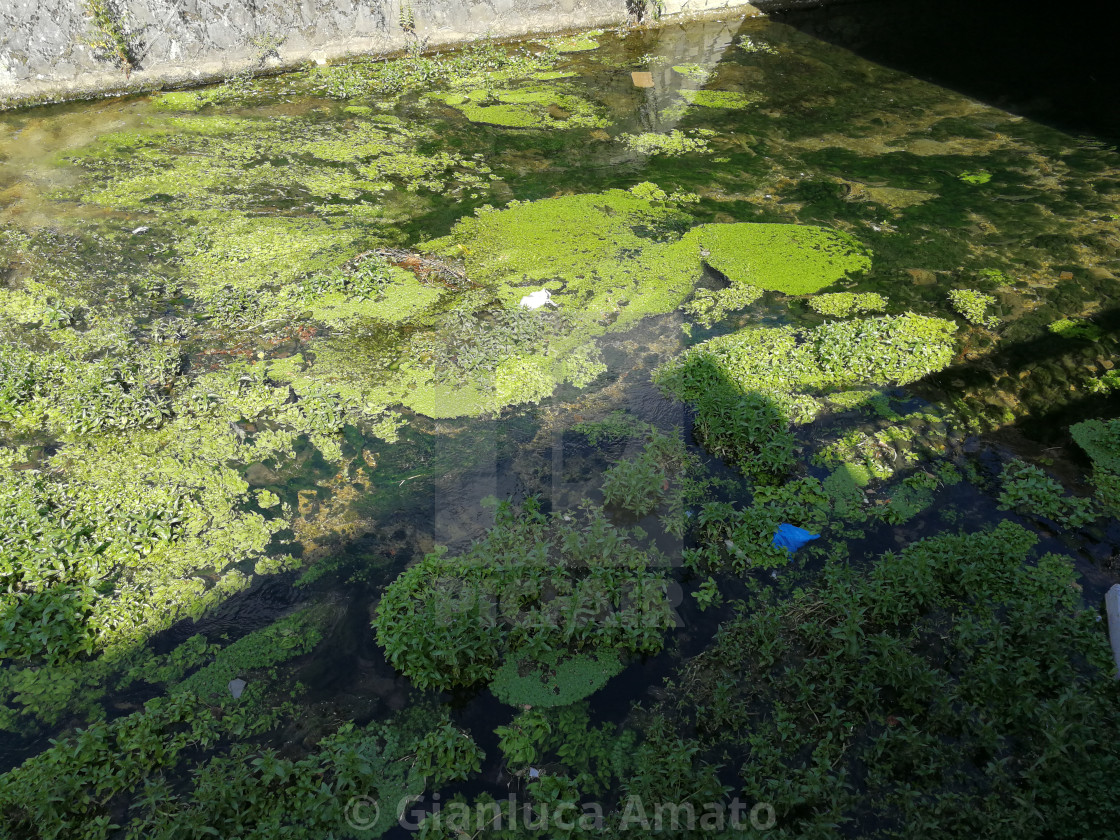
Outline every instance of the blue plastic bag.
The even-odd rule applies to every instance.
[[[784,522],[778,528],[773,538],[773,546],[780,548],[786,548],[791,554],[812,540],[818,539],[819,535],[813,534],[806,530]]]

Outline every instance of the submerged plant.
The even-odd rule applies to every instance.
[[[966,320],[975,325],[992,328],[1000,324],[1000,318],[985,314],[988,307],[996,303],[995,297],[972,290],[958,290],[950,290],[948,296],[951,304]]]

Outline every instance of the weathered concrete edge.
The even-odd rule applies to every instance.
[[[48,80],[22,83],[16,92],[0,91],[0,111],[51,104],[122,96],[215,83],[239,74],[268,75],[293,70],[312,62],[321,64],[362,57],[386,57],[403,52],[415,44],[415,37],[400,30],[373,36],[332,40],[326,43],[285,50],[283,57],[272,56],[263,60],[247,51],[226,56],[221,59],[180,64],[164,63],[148,68],[135,70],[127,78],[119,68],[84,73],[78,80]],[[582,15],[578,21],[517,19],[490,24],[483,32],[435,31],[419,33],[426,51],[458,45],[483,38],[509,40],[536,35],[563,33],[605,27],[655,28],[690,20],[732,17],[758,17],[766,14],[748,0],[718,0],[721,6],[693,11],[685,10],[664,14],[656,20],[640,23],[624,8],[609,8],[599,15]]]

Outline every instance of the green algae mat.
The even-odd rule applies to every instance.
[[[635,830],[703,836],[864,837],[1107,837],[1118,820],[1112,788],[1120,766],[1117,683],[1101,603],[1120,553],[1120,376],[1118,367],[1120,157],[1109,145],[1028,122],[764,21],[731,19],[468,46],[456,51],[334,63],[199,89],[6,113],[0,126],[0,838],[359,837],[620,837]],[[772,541],[783,523],[818,537],[792,555]]]

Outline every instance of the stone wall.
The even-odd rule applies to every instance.
[[[132,66],[126,69],[111,49],[90,47],[91,42],[104,40],[87,12],[87,0],[2,0],[0,7],[0,108],[34,102],[54,101],[205,82],[247,71],[278,69],[310,61],[323,62],[351,55],[391,53],[418,41],[429,47],[486,37],[511,37],[530,33],[614,25],[635,20],[635,9],[646,0],[104,0],[127,43]],[[709,14],[727,10],[757,13],[745,0],[661,0],[662,16]]]

